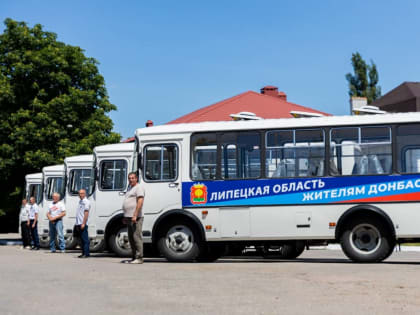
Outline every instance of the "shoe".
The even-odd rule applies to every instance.
[[[130,262],[134,260],[122,260],[121,263],[126,264],[130,263]]]
[[[64,250],[59,251],[62,253],[63,253],[67,252]]]
[[[129,262],[131,264],[143,264],[143,259],[135,259]]]
[[[38,247],[34,248],[34,250],[41,250],[39,249],[41,248]]]
[[[31,249],[31,247],[29,246],[25,246],[24,249]]]
[[[35,248],[35,246],[31,246],[31,248],[29,249],[34,250]]]
[[[89,258],[90,256],[91,255],[87,255],[81,254],[83,255],[79,255],[78,258]]]

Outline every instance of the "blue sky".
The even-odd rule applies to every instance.
[[[37,23],[44,25],[44,29],[57,33],[60,41],[83,48],[87,56],[96,58],[100,63],[99,70],[105,78],[110,99],[119,109],[111,115],[115,125],[114,129],[125,137],[131,136],[136,128],[143,127],[146,120],[151,119],[157,124],[162,124],[194,110],[248,90],[258,91],[263,85],[275,85],[287,94],[290,101],[334,114],[345,114],[349,112],[347,83],[344,77],[346,73],[352,70],[350,60],[352,52],[359,51],[366,60],[372,59],[377,63],[383,94],[404,81],[420,81],[420,29],[418,21],[420,1],[183,1],[4,1],[0,1],[0,19],[11,18],[29,23],[30,27]]]

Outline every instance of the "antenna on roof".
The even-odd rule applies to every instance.
[[[249,120],[260,120],[264,119],[255,115],[257,114],[250,112],[240,112],[236,114],[230,114],[230,116],[234,121]]]
[[[290,114],[295,118],[315,117],[324,117],[324,115],[319,113],[310,112],[300,111],[290,111]]]

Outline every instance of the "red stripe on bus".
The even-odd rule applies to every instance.
[[[395,195],[383,196],[375,197],[360,199],[351,200],[336,202],[339,203],[347,203],[368,202],[374,202],[399,201],[420,201],[420,192],[415,192],[413,193],[401,194]]]

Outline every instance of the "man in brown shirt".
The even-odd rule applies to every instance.
[[[123,261],[124,263],[137,264],[143,264],[143,248],[142,231],[143,217],[142,208],[145,195],[144,187],[139,184],[137,175],[134,171],[128,174],[129,187],[127,192],[126,192],[123,204],[124,218],[125,223],[127,224],[129,241],[132,251],[132,261]]]

